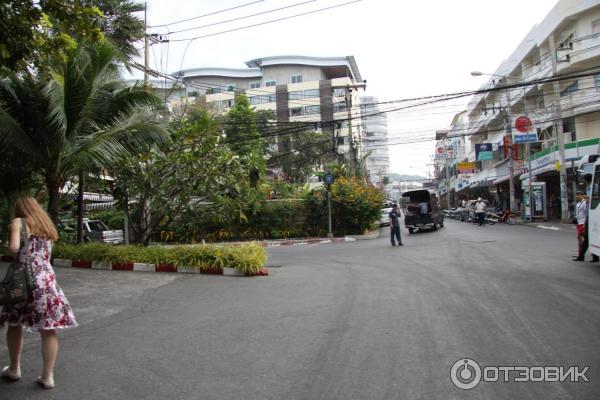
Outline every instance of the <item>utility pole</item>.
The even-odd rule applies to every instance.
[[[148,28],[147,19],[147,1],[144,5],[144,87],[147,91],[148,87],[148,80],[149,58],[149,36],[147,32],[147,26]]]
[[[508,88],[506,93],[507,101],[507,127],[509,138],[509,142],[510,148],[508,164],[509,170],[509,205],[510,213],[513,214],[515,210],[514,181],[514,149],[512,129],[512,114],[511,105],[510,88]]]
[[[533,205],[532,182],[532,171],[531,164],[530,143],[529,139],[526,143],[526,153],[528,165],[528,198],[527,200],[529,205],[530,215],[529,221],[533,222]],[[526,118],[528,113],[527,110],[527,98],[526,87],[524,87],[524,95],[523,99],[524,111],[524,115]],[[527,130],[526,134],[529,134],[529,130]]]
[[[351,176],[355,176],[355,170],[354,172],[356,156],[354,146],[354,142],[352,134],[352,90],[348,85],[346,92],[346,104],[348,112],[348,128],[349,148],[350,152],[349,165],[349,172]]]
[[[558,81],[553,82],[554,100],[555,123],[559,154],[559,167],[560,187],[561,209],[561,219],[563,223],[569,223],[568,193],[565,160],[565,148],[560,99],[560,85]],[[554,38],[554,34],[549,35],[549,44],[551,55],[553,77],[557,76],[557,56]]]

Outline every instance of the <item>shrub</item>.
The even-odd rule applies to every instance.
[[[95,243],[89,243],[81,245],[61,244],[56,244],[53,250],[53,258],[107,262],[124,264],[129,262],[155,264],[153,265],[167,264],[179,267],[187,267],[203,270],[229,268],[234,268],[241,273],[250,274],[256,274],[263,268],[266,261],[266,253],[264,248],[255,243],[246,244],[239,246],[198,245],[190,246],[153,246],[149,247],[137,246],[114,246],[109,244]]]
[[[331,187],[331,197],[333,230],[338,235],[353,234],[363,234],[370,226],[374,222],[379,219],[380,205],[384,197],[380,189],[366,184],[355,178],[338,177]],[[307,210],[307,224],[310,231],[321,231],[327,228],[328,221],[327,192],[324,188],[318,188],[308,194],[305,201],[305,206]]]

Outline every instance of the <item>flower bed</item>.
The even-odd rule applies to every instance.
[[[132,246],[116,246],[107,244],[89,243],[80,245],[62,244],[54,244],[53,253],[53,259],[75,260],[79,267],[88,267],[93,262],[112,263],[113,269],[128,270],[135,270],[134,265],[149,264],[155,266],[155,271],[164,272],[175,272],[179,270],[197,270],[204,273],[211,273],[222,272],[224,268],[232,268],[245,275],[260,275],[266,260],[266,253],[263,247],[255,243],[233,246],[198,245],[188,246],[154,246],[150,247]]]

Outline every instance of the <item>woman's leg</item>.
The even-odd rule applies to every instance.
[[[42,348],[43,368],[42,379],[48,379],[53,380],[53,372],[57,356],[58,350],[58,341],[56,333],[54,330],[42,330],[40,331],[42,342]]]
[[[16,326],[8,326],[6,337],[7,337],[7,344],[10,360],[10,364],[9,368],[13,371],[18,371],[20,368],[20,359],[21,353],[23,346],[23,336],[22,325]]]

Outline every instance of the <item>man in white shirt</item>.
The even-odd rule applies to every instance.
[[[480,226],[483,226],[485,221],[485,216],[486,204],[482,199],[480,196],[475,204],[475,212],[477,220]]]
[[[585,193],[579,190],[576,194],[576,198],[577,202],[576,209],[577,233],[578,243],[578,255],[574,257],[574,261],[584,261],[585,253],[587,249],[586,240],[586,225],[588,212],[588,208]]]

